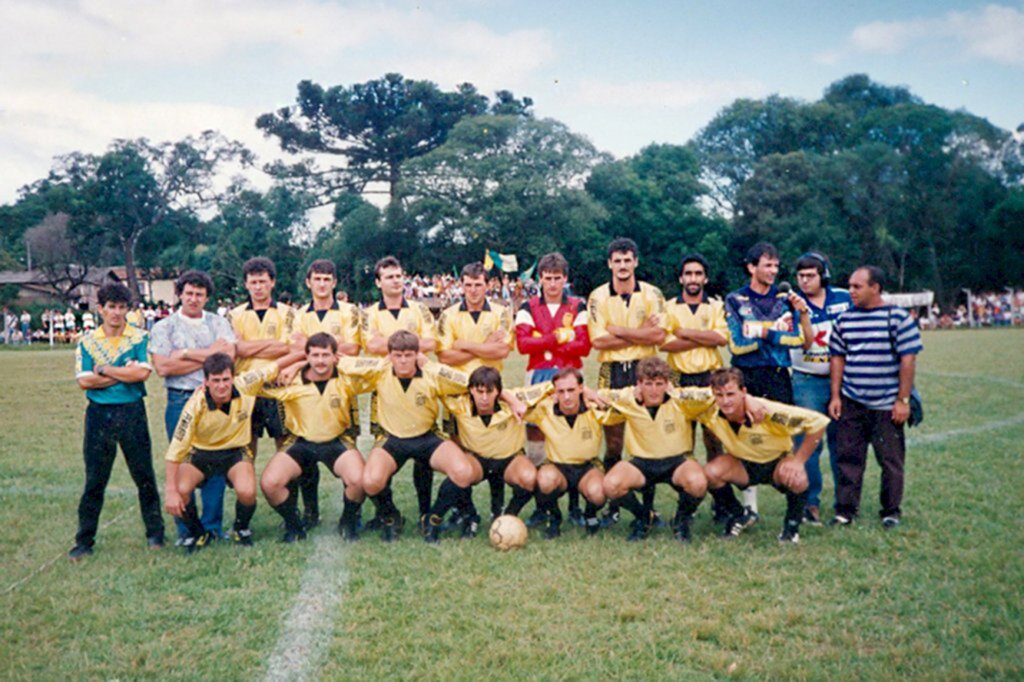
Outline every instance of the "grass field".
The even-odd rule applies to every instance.
[[[0,352],[0,679],[272,678],[373,679],[541,679],[672,678],[916,679],[1020,678],[1024,673],[1024,528],[1019,520],[1024,488],[1024,331],[928,332],[917,381],[926,399],[927,423],[911,432],[903,526],[884,533],[877,523],[878,467],[869,466],[861,523],[851,529],[804,528],[799,548],[776,545],[784,499],[769,488],[760,492],[763,520],[732,544],[714,538],[707,502],[700,510],[692,547],[680,547],[664,529],[641,544],[626,544],[627,523],[588,540],[575,528],[553,543],[534,535],[524,551],[503,555],[490,549],[485,538],[427,546],[410,531],[395,545],[384,545],[373,535],[354,545],[342,545],[328,522],[297,547],[278,544],[279,519],[262,500],[255,519],[256,546],[248,550],[221,543],[191,558],[174,550],[146,551],[133,485],[120,459],[107,494],[95,556],[75,565],[64,558],[73,538],[83,473],[81,450],[84,398],[73,381],[70,351]],[[153,378],[148,405],[158,476],[163,480],[163,387]],[[325,476],[320,497],[328,521],[340,512],[340,488]],[[411,516],[416,508],[407,469],[395,487],[401,508]],[[675,497],[667,491],[658,493],[662,515],[670,515]],[[521,379],[522,364],[514,364],[508,380]],[[259,465],[267,462],[270,443],[263,443]],[[826,474],[825,506],[831,503],[831,482]],[[486,491],[480,490],[477,503],[486,510]]]

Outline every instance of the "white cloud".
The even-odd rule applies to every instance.
[[[950,12],[939,18],[920,18],[896,22],[873,22],[859,26],[850,34],[849,45],[854,51],[887,54],[898,53],[918,44],[931,43],[943,46],[953,43],[958,45],[964,55],[1013,66],[1024,65],[1024,12],[1016,7],[992,4],[976,11],[962,12]]]
[[[725,102],[741,97],[756,97],[766,94],[768,88],[754,80],[676,81],[635,81],[620,83],[592,80],[580,82],[575,91],[576,98],[583,104],[604,107],[665,109],[685,109],[702,104]]]

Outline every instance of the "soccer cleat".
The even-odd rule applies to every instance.
[[[319,513],[316,511],[309,511],[308,509],[302,519],[303,529],[307,531],[311,530],[319,525],[321,521]]]
[[[582,512],[580,508],[574,508],[569,510],[568,515],[569,521],[574,525],[581,527],[585,526],[585,520]]]
[[[555,539],[561,535],[560,526],[561,528],[562,518],[552,515],[549,521],[549,525],[545,532],[544,537],[547,539]]]
[[[593,517],[585,517],[584,522],[584,528],[587,536],[592,536],[597,534],[603,526],[598,518],[595,516]]]
[[[206,547],[211,541],[213,534],[207,531],[198,536],[191,536],[185,539],[183,546],[186,554],[190,555],[195,553]]]
[[[459,510],[453,510],[445,520],[441,523],[441,531],[444,532],[454,528],[460,528],[465,520],[462,514]]]
[[[380,515],[376,515],[363,525],[363,530],[372,532],[381,530],[384,524],[383,519]]]
[[[651,526],[640,519],[635,519],[631,524],[631,534],[626,538],[627,542],[636,542],[641,541],[647,538],[651,531]]]
[[[785,523],[781,532],[778,537],[780,544],[799,544],[799,523]]]
[[[525,525],[529,528],[539,527],[549,521],[548,513],[540,509],[536,509],[532,515],[527,520]]]
[[[353,517],[347,520],[342,516],[339,520],[337,527],[339,535],[347,542],[355,542],[360,539],[359,530],[359,517]]]
[[[747,508],[743,513],[732,517],[726,522],[722,535],[723,539],[729,540],[737,537],[747,528],[755,524],[759,520],[759,515]]]
[[[466,539],[474,538],[478,535],[480,520],[479,516],[473,515],[472,516],[464,517],[461,526],[461,538]]]
[[[443,528],[443,519],[436,515],[430,515],[426,522],[425,531],[423,534],[424,540],[429,544],[436,544],[440,542],[440,538]]]
[[[813,526],[822,526],[819,507],[811,505],[806,507],[803,518],[803,522]]]
[[[604,528],[610,527],[618,523],[620,518],[618,511],[613,512],[611,511],[607,511],[602,516],[599,521],[600,526]]]
[[[844,515],[836,514],[833,518],[829,523],[829,526],[849,526],[853,524],[853,519]]]
[[[653,528],[666,528],[669,524],[665,521],[664,521],[658,512],[653,512],[652,515],[651,524]]]
[[[882,525],[885,530],[891,530],[896,528],[900,523],[900,517],[897,515],[888,515],[883,517],[881,521]]]
[[[290,544],[298,542],[306,539],[306,533],[304,529],[298,528],[300,529],[290,530],[286,531],[282,539],[282,543]]]
[[[386,517],[382,519],[381,532],[381,539],[387,543],[394,542],[398,540],[404,525],[403,517],[398,513],[391,517]]]
[[[236,544],[247,547],[253,545],[253,533],[251,529],[245,528],[247,529],[234,529],[231,533],[231,540]]]
[[[69,552],[68,557],[72,562],[76,562],[88,556],[91,556],[94,552],[92,546],[81,544],[75,544]]]
[[[676,539],[682,543],[689,544],[691,540],[690,517],[684,516],[680,518],[677,518],[673,526],[673,532]]]
[[[729,512],[717,505],[712,505],[712,519],[714,524],[725,524],[729,519]]]

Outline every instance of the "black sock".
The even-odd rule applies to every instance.
[[[318,499],[320,476],[318,465],[314,464],[308,471],[304,472],[300,479],[299,483],[306,516],[319,516],[319,506]]]
[[[561,513],[558,506],[557,501],[561,495],[561,491],[556,490],[549,493],[543,493],[538,489],[535,494],[538,509],[543,511],[560,520],[561,518]]]
[[[234,530],[247,530],[249,526],[256,509],[256,504],[246,505],[236,499]]]
[[[743,515],[744,509],[736,497],[731,484],[726,483],[723,487],[716,489],[709,489],[711,495],[718,507],[731,517]]]
[[[585,506],[583,515],[585,519],[591,519],[596,518],[597,513],[600,508],[600,506],[593,503],[587,500]]]
[[[343,510],[340,520],[342,523],[353,522],[358,518],[362,504],[362,502],[357,502],[352,500],[346,495],[344,495]]]
[[[785,518],[787,525],[792,525],[799,526],[800,522],[802,521],[806,505],[808,494],[806,490],[801,493],[796,493],[786,490],[785,494],[787,501],[787,508]]]
[[[580,507],[579,492],[575,489],[569,489],[568,492],[568,509],[571,514],[574,511],[579,511]]]
[[[646,514],[645,518],[650,518],[650,517],[654,510],[655,492],[655,485],[648,483],[641,491],[643,507]]]
[[[376,515],[380,518],[388,518],[394,516],[398,511],[394,504],[390,480],[385,487],[376,496],[372,496],[371,500],[375,506],[377,511]]]
[[[182,514],[181,519],[185,525],[191,537],[200,537],[205,531],[199,518],[194,500],[190,499],[188,503],[185,507]]]
[[[512,484],[513,494],[510,502],[503,512],[504,514],[518,515],[522,509],[528,502],[532,496],[531,492],[520,486]]]
[[[299,517],[298,512],[296,496],[290,493],[284,501],[273,507],[282,517],[285,522],[286,530],[293,532],[302,531],[302,523]]]
[[[492,515],[496,516],[500,515],[505,503],[505,485],[504,480],[499,477],[493,477],[488,480],[491,496],[491,509]]]
[[[680,487],[677,491],[679,495],[676,517],[680,519],[690,516],[695,513],[704,497],[699,498],[692,496]]]
[[[419,510],[421,516],[429,513],[431,508],[431,499],[433,476],[433,471],[429,464],[418,461],[415,461],[413,469],[413,479],[414,487],[416,492]]]
[[[645,522],[649,521],[649,515],[632,490],[626,493],[626,495],[616,499],[614,502],[631,513],[635,519],[639,519]]]
[[[453,507],[457,505],[463,500],[468,489],[458,486],[452,482],[450,478],[446,478],[442,483],[439,488],[435,503],[429,511],[430,515],[441,518]]]

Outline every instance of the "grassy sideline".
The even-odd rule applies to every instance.
[[[552,544],[534,535],[525,551],[506,555],[491,551],[485,538],[428,547],[410,531],[396,545],[383,546],[375,536],[338,552],[337,571],[348,576],[319,631],[324,654],[309,673],[322,679],[383,678],[796,678],[1019,678],[1024,675],[1024,530],[1018,518],[1024,487],[1024,332],[1015,329],[926,333],[918,384],[926,399],[927,423],[911,432],[904,526],[885,534],[877,524],[878,467],[870,464],[861,523],[851,529],[805,528],[798,548],[776,545],[784,499],[769,488],[761,491],[763,521],[730,545],[713,538],[707,503],[700,510],[693,547],[680,548],[665,529],[639,545],[625,543],[626,523],[590,540],[574,529]],[[133,486],[120,457],[109,488],[94,558],[73,566],[64,557],[73,537],[82,480],[81,445],[84,399],[72,380],[72,354],[67,351],[0,353],[0,679],[191,678],[250,679],[263,676],[318,542],[287,548],[277,544],[278,518],[261,499],[254,523],[258,543],[250,551],[222,544],[189,559],[174,551],[146,552]],[[162,385],[154,377],[147,406],[159,479],[164,448]],[[324,476],[321,500],[327,523],[313,534],[334,541],[331,521],[340,511],[340,488]],[[415,506],[407,467],[396,486],[400,506],[411,516]],[[522,362],[515,361],[506,378],[510,384],[522,379]],[[665,516],[675,501],[659,490],[659,506]],[[264,442],[257,467],[267,462],[270,442]],[[830,476],[826,474],[825,505],[832,503]],[[487,492],[479,490],[476,502],[487,509]]]

